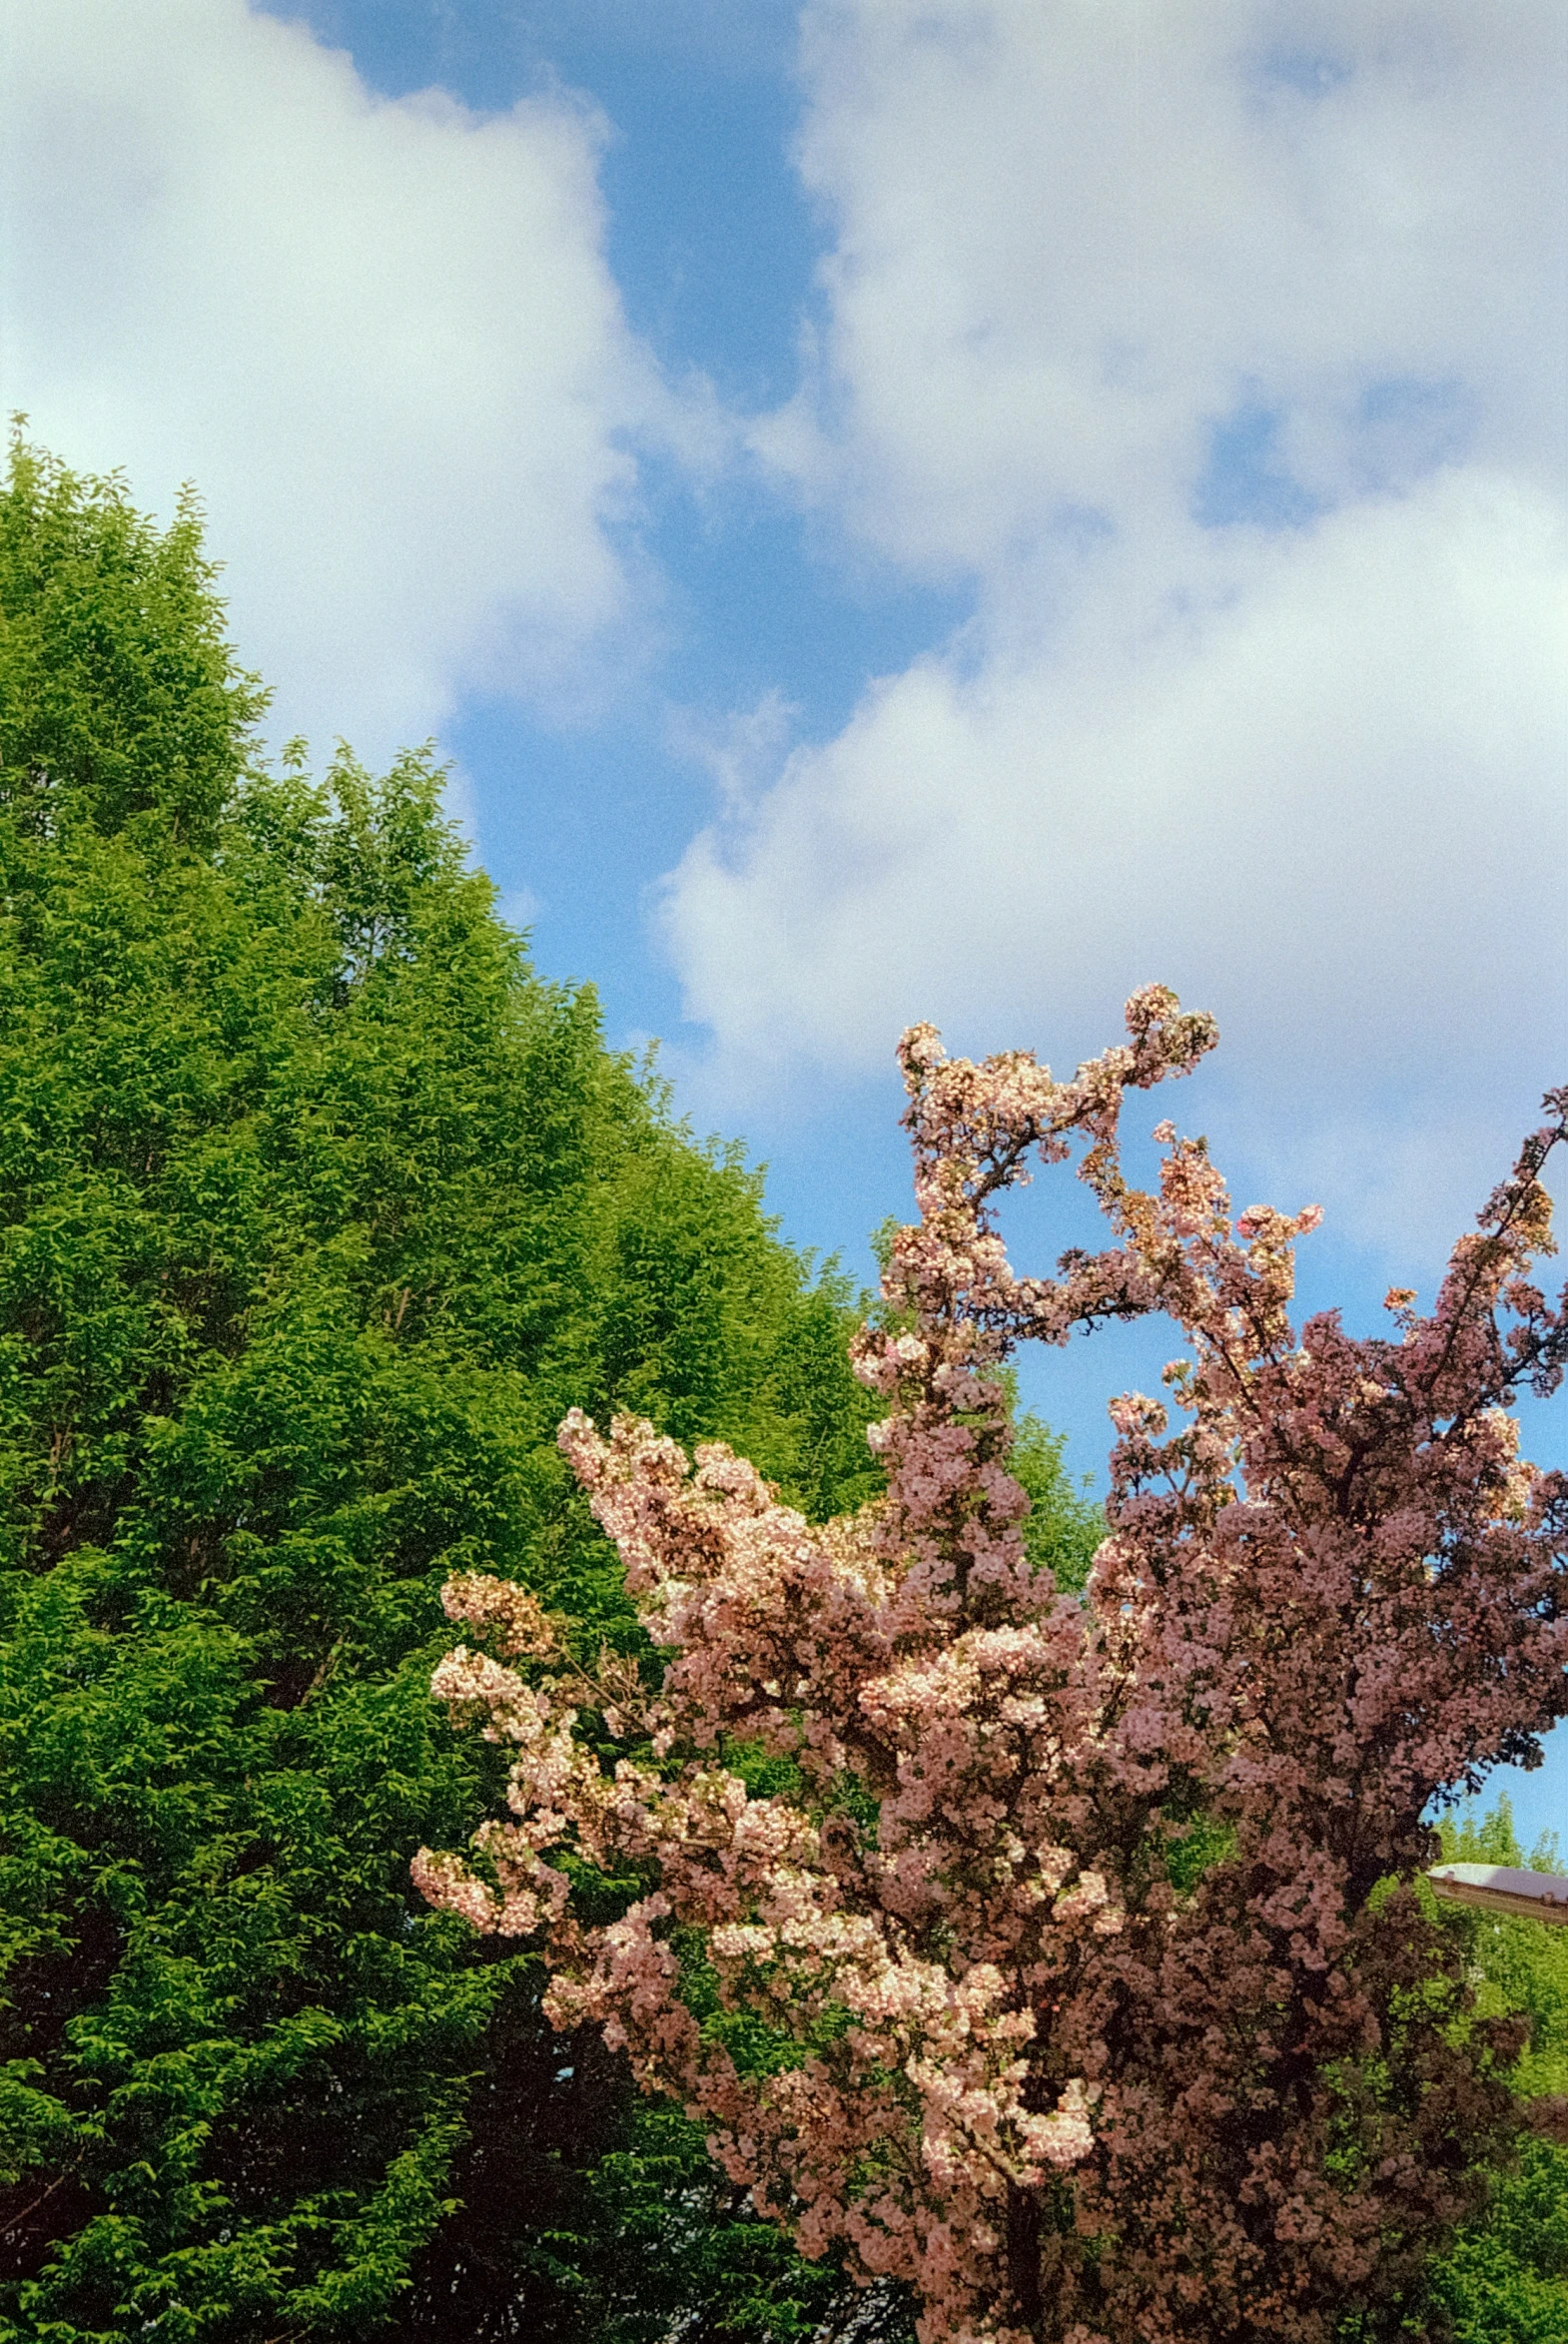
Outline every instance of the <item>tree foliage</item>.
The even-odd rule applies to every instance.
[[[1434,2308],[1447,2320],[1454,2344],[1560,2344],[1568,2335],[1568,2144],[1527,2129],[1507,2165],[1490,2176],[1486,2207],[1464,2225],[1431,2274]],[[1477,2006],[1481,2014],[1518,2013],[1529,2029],[1512,2081],[1528,2105],[1558,2114],[1568,2106],[1568,1931],[1449,1908],[1442,1917],[1464,1945],[1468,1970],[1478,1983]],[[1482,1821],[1467,1812],[1444,1818],[1440,1826],[1443,1859],[1562,1872],[1562,1856],[1554,1834],[1545,1836],[1526,1857],[1516,1837],[1510,1803],[1504,1796]]]
[[[1522,1266],[1544,1225],[1529,1164],[1461,1254],[1437,1314],[1382,1346],[1285,1326],[1289,1225],[1263,1214],[1231,1231],[1201,1151],[1176,1150],[1160,1200],[1123,1188],[1113,1156],[1116,1097],[1204,1038],[1155,1018],[1108,1087],[1050,1086],[1025,1059],[950,1068],[918,1037],[911,1060],[924,1220],[887,1238],[888,1288],[859,1364],[887,1401],[891,1495],[864,1439],[876,1403],[848,1375],[849,1294],[777,1241],[740,1154],[694,1146],[653,1081],[604,1050],[592,992],[541,981],[442,817],[434,762],[263,766],[260,685],[234,662],[192,498],[159,531],[112,481],[79,480],[17,440],[0,517],[0,2329],[35,2344],[580,2338],[606,2344],[908,2337],[911,2277],[944,2321],[1131,2339],[1451,2333],[1456,2344],[1554,2344],[1568,2332],[1567,2151],[1511,2125],[1511,2099],[1568,2093],[1568,1935],[1426,1909],[1395,1886],[1421,1858],[1423,1785],[1470,1782],[1552,1713],[1561,1487],[1520,1471],[1492,1406],[1521,1372],[1551,1378],[1562,1339]],[[1192,1428],[1168,1442],[1151,1402],[1126,1411],[1109,1520],[1069,1484],[1057,1439],[1017,1407],[1004,1356],[1016,1337],[1158,1303],[1187,1315]],[[508,1751],[446,1734],[427,1687],[447,1638],[441,1595],[479,1634],[548,1649],[445,1667],[442,1684],[504,1730],[557,1703],[515,1782],[541,1869],[510,1843],[425,1879],[486,1923],[509,1888],[555,1915],[555,1965],[408,1893],[414,1851],[465,1842],[506,1786]],[[1080,1110],[1119,1246],[1053,1282],[1013,1280],[985,1217],[1028,1127],[1052,1157]],[[568,1409],[655,1427],[567,1445],[631,1565],[633,1596],[554,1440]],[[534,1795],[570,1778],[575,1829],[550,1843]],[[1449,1855],[1516,1856],[1505,1816],[1448,1845]],[[672,2093],[639,2096],[602,2019]],[[750,2199],[770,2209],[828,2259],[804,2266]],[[1278,1744],[1266,1797],[1246,1771],[1259,1732]]]
[[[1458,1940],[1412,1885],[1434,1853],[1428,1807],[1519,1757],[1566,1707],[1562,1589],[1568,1482],[1520,1465],[1506,1402],[1519,1382],[1554,1390],[1568,1352],[1568,1297],[1553,1311],[1530,1275],[1551,1237],[1541,1167],[1564,1133],[1565,1093],[1453,1255],[1432,1316],[1392,1293],[1393,1335],[1357,1341],[1331,1312],[1292,1325],[1293,1243],[1319,1216],[1254,1207],[1235,1218],[1205,1148],[1164,1125],[1160,1191],[1133,1189],[1118,1156],[1124,1095],[1189,1069],[1215,1036],[1155,987],[1128,1004],[1129,1039],[1060,1085],[1028,1053],[950,1062],[924,1026],[902,1043],[921,1219],[891,1240],[881,1309],[856,1343],[858,1371],[891,1408],[872,1436],[890,1472],[886,1497],[817,1528],[725,1444],[679,1445],[625,1414],[602,1436],[577,1408],[560,1440],[620,1554],[663,1672],[585,1656],[533,1594],[481,1573],[455,1576],[443,1600],[475,1637],[440,1663],[435,1690],[513,1752],[504,1816],[481,1826],[470,1859],[421,1853],[415,1876],[436,1907],[544,1947],[557,2022],[597,2021],[648,2085],[704,2113],[718,2159],[803,2245],[919,2290],[923,2344],[1316,2344],[1412,2333],[1432,2251],[1477,2205],[1514,2126],[1519,2020],[1477,2008]],[[1159,1308],[1183,1328],[1190,1356],[1167,1372],[1183,1423],[1140,1394],[1119,1401],[1107,1537],[1078,1599],[1030,1556],[1003,1362],[1015,1343]],[[1074,1142],[1114,1239],[1103,1253],[1068,1252],[1055,1278],[1015,1274],[996,1229],[993,1204],[1034,1153],[1059,1164]],[[624,1910],[581,1890],[619,1874]]]
[[[119,482],[78,479],[18,441],[0,512],[0,2329],[37,2340],[577,2336],[650,2344],[677,2317],[735,2337],[789,2336],[832,2306],[835,2276],[805,2273],[712,2177],[680,2114],[645,2107],[597,2046],[564,2049],[540,2020],[534,1958],[484,1946],[410,1895],[407,1862],[421,1841],[463,1839],[494,1793],[493,1754],[452,1744],[426,1695],[446,1578],[476,1567],[523,1579],[595,1640],[640,1646],[618,1571],[553,1445],[557,1419],[576,1400],[747,1445],[813,1515],[872,1488],[863,1405],[845,1364],[846,1294],[777,1241],[740,1158],[695,1147],[648,1082],[604,1049],[592,992],[542,982],[441,815],[438,768],[410,754],[378,780],[342,753],[324,781],[259,760],[260,687],[233,663],[192,503],[162,532],[133,511]]]

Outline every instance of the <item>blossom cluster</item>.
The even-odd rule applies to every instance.
[[[1162,1124],[1159,1190],[1131,1186],[1119,1151],[1124,1095],[1189,1071],[1215,1034],[1154,987],[1129,1003],[1129,1039],[1060,1084],[1028,1053],[949,1061],[929,1026],[902,1040],[920,1218],[892,1242],[881,1316],[856,1338],[856,1370],[889,1404],[873,1434],[887,1493],[853,1517],[813,1526],[719,1443],[686,1454],[644,1422],[567,1417],[559,1440],[609,1537],[660,1663],[654,1687],[628,1662],[580,1666],[525,1592],[474,1575],[451,1583],[447,1608],[478,1636],[437,1670],[435,1692],[514,1750],[504,1819],[482,1826],[472,1861],[421,1853],[414,1876],[424,1895],[489,1932],[538,1935],[557,2024],[597,2023],[640,2078],[705,2124],[713,2156],[812,2254],[913,2285],[925,2344],[1165,2344],[1217,2337],[1326,2344],[1346,2307],[1393,2310],[1435,2240],[1470,2204],[1476,2154],[1510,2122],[1508,2026],[1473,2016],[1451,1936],[1411,1886],[1433,1851],[1423,1816],[1568,1710],[1561,1586],[1568,1486],[1520,1464],[1507,1402],[1521,1380],[1554,1389],[1568,1348],[1568,1306],[1549,1307],[1529,1268],[1551,1242],[1540,1166],[1562,1133],[1567,1094],[1455,1252],[1431,1317],[1395,1293],[1391,1336],[1353,1339],[1331,1313],[1292,1325],[1293,1247],[1316,1213],[1232,1212],[1206,1149]],[[1154,1310],[1184,1332],[1168,1404],[1134,1393],[1117,1402],[1108,1534],[1081,1599],[1028,1561],[1002,1365],[1015,1345]],[[995,1222],[1000,1192],[1075,1148],[1113,1241],[1044,1277],[1015,1274]],[[572,1909],[576,1866],[640,1884],[619,1920],[589,1923]]]

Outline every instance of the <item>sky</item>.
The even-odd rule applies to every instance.
[[[123,470],[139,503],[166,514],[182,479],[200,487],[241,653],[274,687],[273,738],[349,739],[371,762],[431,736],[451,765],[450,802],[546,976],[593,982],[617,1048],[651,1041],[695,1130],[744,1137],[787,1236],[870,1276],[869,1230],[909,1204],[892,1044],[918,1018],[966,1054],[1027,1045],[1062,1072],[1119,1037],[1127,993],[1157,978],[1218,1017],[1222,1046],[1181,1092],[1140,1107],[1206,1134],[1240,1200],[1326,1207],[1301,1256],[1301,1298],[1371,1332],[1391,1282],[1423,1292],[1568,1067],[1568,10],[1549,0],[54,0],[0,16],[0,397],[76,467]],[[1175,1334],[1146,1324],[1025,1365],[1025,1395],[1068,1434],[1075,1468],[1103,1474],[1108,1395],[1156,1376]],[[1032,1265],[1093,1236],[1081,1194],[1055,1176],[1010,1210],[1008,1236]],[[1526,1832],[1568,1822],[1568,1737],[1513,1787]],[[1562,1403],[1522,1410],[1531,1454],[1563,1460]]]

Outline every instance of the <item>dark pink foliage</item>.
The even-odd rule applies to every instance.
[[[1292,1329],[1293,1239],[1318,1217],[1230,1209],[1205,1150],[1164,1127],[1160,1194],[1127,1185],[1117,1145],[1124,1092],[1187,1072],[1215,1037],[1158,987],[1129,1004],[1129,1040],[1060,1085],[1028,1054],[949,1062],[928,1027],[903,1039],[920,1221],[898,1233],[884,1284],[887,1318],[857,1338],[857,1370],[890,1404],[874,1434],[888,1495],[854,1518],[814,1528],[720,1445],[686,1457],[647,1425],[619,1419],[606,1440],[575,1412],[560,1434],[666,1665],[653,1695],[629,1665],[575,1666],[529,1596],[480,1577],[451,1583],[447,1610],[490,1634],[498,1659],[459,1647],[436,1672],[435,1691],[516,1749],[506,1819],[480,1831],[481,1869],[425,1852],[414,1870],[423,1893],[487,1930],[540,1934],[559,2022],[598,2021],[649,2089],[670,2092],[708,2127],[713,2155],[815,2255],[839,2244],[856,2270],[912,2282],[927,2344],[1164,2344],[1178,2337],[1325,2344],[1345,2311],[1391,2335],[1429,2249],[1475,2200],[1474,2162],[1503,2138],[1513,2110],[1499,2073],[1517,2038],[1471,2018],[1453,1937],[1410,1884],[1434,1853],[1422,1816],[1437,1793],[1472,1787],[1568,1708],[1560,1579],[1568,1512],[1564,1478],[1521,1466],[1505,1404],[1522,1379],[1547,1392],[1560,1380],[1568,1326],[1527,1277],[1551,1238],[1539,1168],[1563,1130],[1565,1095],[1453,1257],[1431,1318],[1394,1293],[1391,1338],[1352,1340],[1331,1313]],[[1082,1601],[1028,1564],[1000,1365],[1017,1342],[1156,1309],[1180,1323],[1188,1356],[1166,1372],[1180,1419],[1139,1394],[1118,1401],[1109,1530]],[[1044,1279],[1015,1275],[994,1224],[994,1197],[1075,1143],[1115,1241]],[[700,1950],[726,2009],[755,2013],[793,2052],[748,2071],[689,2007],[684,1962]],[[566,1850],[647,1885],[619,1923],[580,1923],[555,1856]],[[795,1765],[788,1792],[753,1797],[726,1758],[756,1744]]]

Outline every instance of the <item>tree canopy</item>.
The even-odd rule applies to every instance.
[[[375,779],[343,751],[323,779],[260,757],[261,686],[235,663],[193,503],[163,531],[135,513],[119,480],[81,480],[18,440],[0,510],[0,2326],[57,2343],[373,2334],[642,2338],[720,2303],[734,2335],[791,2334],[838,2284],[794,2265],[710,2173],[689,2125],[628,2095],[621,2063],[549,2035],[530,1956],[497,1957],[410,1893],[407,1861],[421,1841],[462,1839],[495,1787],[485,1752],[455,1746],[426,1695],[449,1573],[475,1565],[523,1578],[592,1634],[631,1648],[639,1636],[614,1564],[552,1441],[568,1405],[635,1406],[686,1438],[717,1432],[748,1446],[811,1513],[834,1511],[876,1483],[846,1356],[847,1291],[779,1241],[740,1154],[694,1145],[652,1080],[605,1048],[592,990],[540,979],[442,812],[439,766],[414,752]],[[679,2215],[683,2253],[645,2258]]]
[[[1513,2160],[1494,2176],[1485,2211],[1463,2226],[1431,2274],[1435,2308],[1451,2329],[1453,2344],[1559,2344],[1568,2334],[1568,2148],[1559,2123],[1557,2139],[1526,2131]],[[1482,2015],[1517,2014],[1528,2028],[1514,2080],[1528,2103],[1557,2112],[1568,2106],[1568,1933],[1528,1921],[1450,1911],[1443,1918],[1464,1946],[1471,1973],[1479,1981],[1478,2010]],[[1440,1827],[1443,1859],[1561,1872],[1563,1863],[1555,1835],[1546,1835],[1526,1856],[1515,1834],[1511,1804],[1505,1795],[1482,1820],[1466,1810],[1445,1818]]]
[[[567,1415],[559,1440],[619,1552],[662,1670],[585,1662],[532,1591],[478,1572],[454,1575],[442,1600],[468,1632],[432,1680],[456,1719],[513,1748],[504,1804],[457,1852],[421,1850],[414,1877],[429,1900],[485,1933],[542,1945],[557,2023],[596,2018],[648,2087],[703,2110],[724,2169],[813,2256],[837,2246],[869,2284],[892,2276],[918,2292],[924,2344],[1364,2344],[1419,2332],[1434,2258],[1485,2202],[1484,2160],[1507,2156],[1521,2109],[1510,2079],[1525,2033],[1508,2002],[1485,2009],[1422,1875],[1435,1850],[1428,1810],[1519,1757],[1566,1711],[1568,1477],[1523,1465],[1507,1404],[1519,1386],[1554,1393],[1568,1361],[1568,1290],[1553,1309],[1533,1277],[1552,1240],[1543,1166],[1568,1136],[1568,1090],[1454,1248],[1431,1315],[1390,1292],[1391,1334],[1356,1339],[1331,1310],[1293,1324],[1294,1243],[1322,1214],[1231,1206],[1206,1145],[1162,1122],[1159,1187],[1136,1189],[1122,1168],[1127,1097],[1189,1070],[1216,1039],[1212,1022],[1151,985],[1127,1003],[1127,1037],[1060,1083],[1028,1051],[950,1060],[928,1025],[902,1039],[918,1215],[887,1247],[882,1309],[855,1338],[856,1370],[888,1407],[869,1435],[889,1471],[883,1499],[817,1527],[723,1442],[685,1450],[645,1420]],[[1158,1310],[1178,1323],[1188,1352],[1165,1370],[1175,1409],[1138,1392],[1118,1399],[1107,1534],[1078,1593],[1031,1551],[1005,1362],[1017,1344]],[[1059,1166],[1075,1146],[1112,1241],[1063,1253],[1054,1276],[1013,1268],[995,1205],[1032,1157]],[[628,1893],[606,1914],[595,1884],[614,1874]]]
[[[412,1891],[415,1851],[464,1845],[504,1788],[506,1753],[448,1728],[428,1689],[450,1633],[442,1588],[520,1587],[570,1663],[654,1694],[662,1666],[555,1435],[572,1408],[752,1458],[778,1507],[830,1544],[886,1484],[865,1435],[881,1404],[849,1372],[857,1297],[779,1238],[742,1152],[693,1142],[651,1072],[606,1049],[592,989],[540,977],[443,812],[441,767],[423,750],[373,776],[345,749],[316,777],[304,752],[263,755],[264,687],[236,661],[193,498],[161,529],[136,511],[121,481],[80,478],[16,438],[0,507],[0,2330],[27,2344],[565,2340],[642,2344],[910,2338],[912,2299],[895,2280],[854,2295],[841,2249],[803,2264],[671,2098],[642,2096],[595,2026],[552,2027],[536,1944],[481,1937]],[[1373,1884],[1362,1936],[1426,1964],[1393,2029],[1497,2115],[1502,2059],[1525,2096],[1568,2097],[1568,1935],[1396,1906]],[[1472,2211],[1434,2263],[1381,2305],[1466,2344],[1555,2344],[1568,2330],[1568,2149],[1530,2133],[1484,2194],[1466,2165],[1511,2127],[1436,2127],[1443,2202]],[[995,1393],[933,1397],[900,1346],[931,1314],[905,1232],[885,1231],[899,1270],[866,1338],[907,1414],[965,1428],[1022,1489],[987,1527],[1073,1599],[1070,1643],[1092,1614],[1105,1524],[994,1360]],[[726,2008],[723,1968],[686,1941],[683,1990],[703,2058],[728,2058],[749,2089],[790,2067],[796,2016]],[[1236,1822],[1197,1778],[1155,1824],[1159,1864],[1183,1911],[1235,1887]],[[723,1765],[753,1806],[800,1799],[800,1768],[728,1721]],[[574,1922],[601,1931],[648,1885],[645,1865],[573,1866]],[[1126,1425],[1115,1520],[1130,1567],[1156,1432]],[[1353,2165],[1404,2087],[1366,2069],[1340,2149]],[[872,1813],[849,1768],[831,1789],[830,1855],[844,1860]],[[1505,1814],[1445,1853],[1517,1858]],[[1511,1525],[1513,1467],[1485,1458]],[[1095,1937],[1090,1862],[1074,1926]]]

